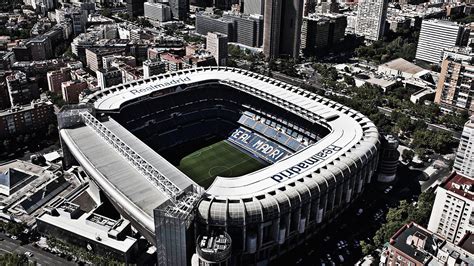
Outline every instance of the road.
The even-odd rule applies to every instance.
[[[20,241],[14,240],[0,233],[0,236],[3,240],[0,241],[0,254],[10,253],[14,253],[23,254],[27,251],[33,253],[33,256],[28,258],[31,261],[35,261],[39,265],[76,265],[71,262],[35,247],[30,244],[26,245],[21,245]]]

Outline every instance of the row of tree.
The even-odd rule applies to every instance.
[[[403,226],[411,222],[414,222],[422,226],[426,227],[429,220],[435,197],[434,192],[430,190],[420,194],[416,205],[411,204],[405,200],[401,201],[398,206],[394,208],[390,208],[386,216],[386,222],[377,230],[373,239],[373,243],[366,241],[361,241],[361,246],[363,254],[370,254],[378,247],[380,247],[384,244]]]

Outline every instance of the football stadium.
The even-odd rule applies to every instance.
[[[177,71],[119,85],[89,95],[78,106],[65,106],[58,115],[61,140],[64,153],[64,166],[80,165],[89,176],[99,195],[104,195],[116,208],[144,237],[156,246],[159,265],[189,265],[196,260],[208,263],[226,263],[240,265],[264,264],[273,261],[320,231],[355,200],[370,182],[377,167],[380,143],[378,130],[369,119],[360,113],[326,98],[272,78],[236,68],[222,67],[206,67]]]

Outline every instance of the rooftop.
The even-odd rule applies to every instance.
[[[403,226],[390,240],[390,248],[394,248],[405,254],[405,256],[409,257],[419,262],[423,265],[435,266],[448,265],[454,265],[453,262],[457,265],[474,265],[474,253],[472,253],[474,249],[474,237],[470,234],[463,238],[459,245],[455,245],[449,242],[430,231],[412,222],[412,223]]]
[[[458,245],[464,250],[472,254],[474,254],[474,234],[470,233],[469,233],[462,239]]]
[[[436,252],[436,250],[432,247],[436,247],[438,242],[442,242],[442,240],[435,237],[432,233],[420,226],[414,223],[411,223],[401,228],[390,240],[390,245],[395,248],[419,262],[423,264],[427,263]]]
[[[84,213],[76,219],[71,219],[70,217],[59,215],[55,216],[45,213],[38,217],[37,219],[62,229],[68,231],[86,238],[92,242],[96,242],[114,249],[125,253],[133,247],[137,241],[135,238],[127,237],[122,240],[115,239],[108,236],[109,230],[114,230],[113,226],[119,222],[93,213],[90,214]],[[95,227],[94,224],[98,224]]]
[[[424,69],[402,58],[398,58],[381,65],[382,66],[404,72],[412,74],[415,74],[424,70]]]
[[[472,201],[474,200],[474,180],[468,177],[458,174],[454,171],[442,185],[443,188],[447,190],[457,194]]]

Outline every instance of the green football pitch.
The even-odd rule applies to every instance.
[[[255,171],[262,168],[267,165],[243,152],[225,141],[221,141],[196,151],[184,157],[180,162],[178,168],[197,183],[206,188],[210,186],[216,176],[227,177],[238,176]]]

